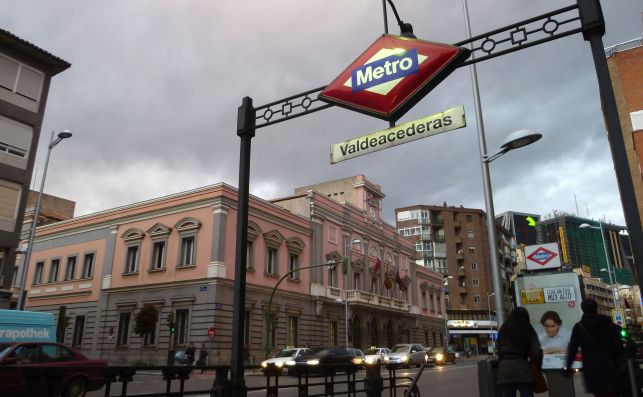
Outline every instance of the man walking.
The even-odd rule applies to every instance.
[[[621,386],[618,375],[617,360],[622,348],[619,335],[620,328],[612,323],[609,317],[597,314],[597,302],[590,298],[585,298],[581,303],[583,315],[580,321],[574,325],[567,350],[567,361],[564,375],[568,374],[571,370],[571,366],[578,348],[581,347],[583,370],[587,393],[592,393],[597,397],[614,397],[621,396]]]

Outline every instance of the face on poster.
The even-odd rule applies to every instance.
[[[572,272],[559,272],[547,274],[532,274],[517,278],[515,282],[516,297],[517,305],[525,307],[529,312],[531,323],[538,335],[544,354],[543,369],[557,369],[565,366],[566,350],[574,324],[579,321],[582,315],[580,304],[582,299],[579,279],[578,275]]]

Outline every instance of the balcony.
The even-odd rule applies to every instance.
[[[405,312],[409,312],[411,309],[411,305],[404,301],[398,299],[382,296],[365,291],[353,290],[343,291],[329,286],[326,291],[326,296],[334,300],[347,296],[349,303],[376,307],[380,308],[384,307],[388,307],[392,309]]]
[[[465,277],[466,275],[465,271],[465,267],[463,266],[459,266],[458,269],[457,273],[458,277]]]
[[[463,242],[462,237],[458,236],[457,235],[454,239],[454,242],[457,244],[461,244]]]
[[[464,255],[462,250],[461,250],[456,253],[456,259],[459,260],[464,260]]]
[[[439,217],[432,217],[430,221],[430,224],[433,225],[444,225],[444,220],[441,216]]]
[[[453,222],[454,228],[460,228],[461,226],[461,222],[457,220],[456,220]]]

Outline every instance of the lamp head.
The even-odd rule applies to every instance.
[[[579,225],[579,228],[583,229],[592,228],[592,226],[587,223],[582,223],[584,224]]]
[[[63,139],[69,138],[73,135],[72,134],[69,130],[65,129],[58,133],[58,138]]]
[[[537,141],[542,138],[542,134],[532,130],[517,130],[512,133],[506,137],[502,145],[501,144],[501,149],[508,151],[511,150],[526,146]]]

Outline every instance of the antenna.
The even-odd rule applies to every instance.
[[[586,209],[587,217],[590,218],[590,215],[587,203],[586,204]]]
[[[575,204],[576,211],[576,215],[577,217],[579,216],[579,212],[577,199],[575,193],[573,193]]]

